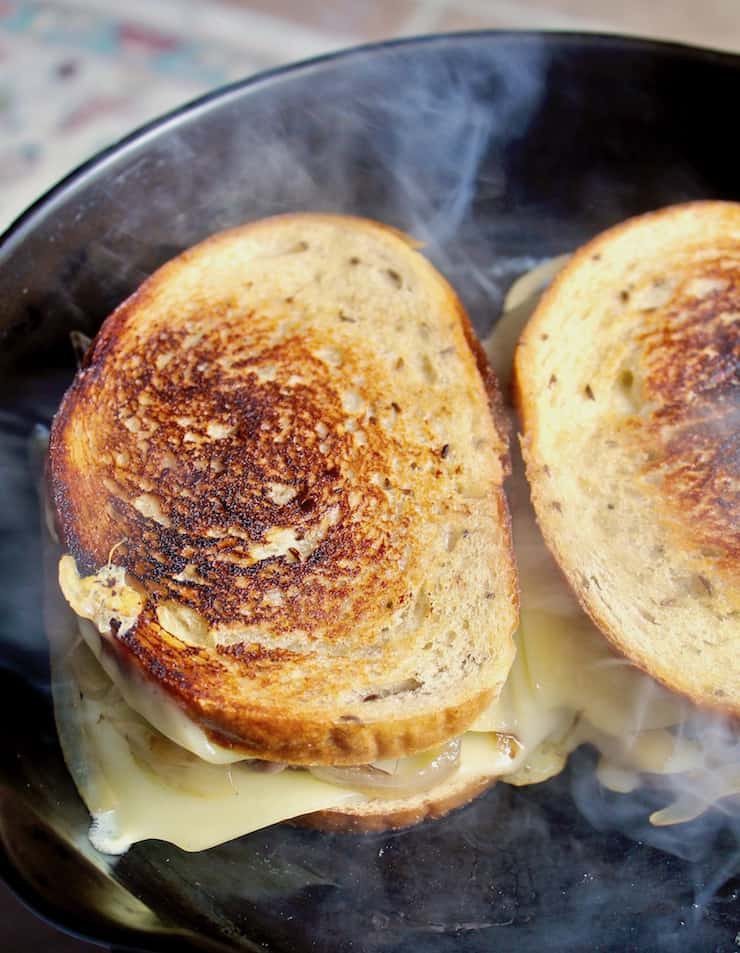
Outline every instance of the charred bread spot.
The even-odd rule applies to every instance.
[[[386,269],[386,274],[391,283],[399,290],[403,287],[403,281],[400,274],[394,269],[388,268],[390,269]]]
[[[740,262],[720,253],[689,268],[668,306],[652,323],[649,319],[641,339],[644,400],[650,411],[634,440],[651,449],[644,473],[654,480],[668,507],[690,516],[682,521],[693,546],[717,549],[719,562],[729,569],[740,557],[740,328]]]

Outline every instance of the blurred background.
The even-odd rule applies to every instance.
[[[740,52],[740,0],[473,0],[191,0],[22,0],[0,0],[0,231],[49,186],[89,156],[142,123],[210,89],[261,70],[355,44],[423,33],[490,28],[526,28],[615,32],[666,39]]]
[[[127,0],[123,5],[115,0],[0,0],[0,232],[48,187],[88,157],[150,119],[220,85],[272,67],[361,43],[426,33],[493,28],[609,32],[636,35],[740,52],[740,0],[443,0]],[[9,952],[82,953],[94,948],[58,933],[31,915],[0,884],[0,950]]]

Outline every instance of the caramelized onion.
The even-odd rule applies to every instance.
[[[424,792],[438,785],[454,774],[459,765],[461,743],[460,739],[455,739],[436,751],[398,760],[394,770],[386,770],[373,764],[348,767],[335,767],[313,766],[309,769],[316,778],[333,784],[352,788],[370,796],[390,798],[408,796]]]
[[[243,763],[247,764],[249,768],[260,773],[267,774],[273,774],[280,773],[285,770],[288,766],[287,764],[279,762],[274,762],[258,759],[254,759]]]

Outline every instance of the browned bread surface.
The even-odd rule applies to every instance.
[[[104,323],[53,424],[50,453],[50,484],[64,543],[83,573],[93,574],[109,563],[123,567],[144,598],[143,610],[129,629],[113,614],[105,642],[123,673],[130,665],[156,682],[217,740],[254,756],[298,763],[362,763],[425,749],[461,732],[499,690],[512,661],[518,601],[507,508],[501,488],[507,460],[506,432],[499,415],[494,383],[461,305],[448,284],[402,234],[368,221],[337,216],[295,215],[270,219],[214,236],[161,268]]]
[[[415,825],[423,821],[441,818],[453,810],[469,803],[494,784],[497,778],[485,776],[473,777],[467,776],[463,778],[453,778],[426,793],[393,801],[389,800],[375,799],[356,804],[346,803],[339,808],[320,811],[294,819],[290,824],[332,832],[367,833],[397,830]]]
[[[535,509],[545,537],[585,608],[618,649],[660,681],[703,705],[740,715],[740,204],[700,202],[670,208],[631,220],[602,234],[579,251],[546,294],[520,340],[515,363],[515,382],[524,430],[523,446]]]

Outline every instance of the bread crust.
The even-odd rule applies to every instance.
[[[514,393],[523,429],[522,446],[538,522],[545,539],[584,609],[615,647],[643,671],[700,706],[734,716],[740,715],[740,672],[737,664],[740,608],[740,520],[737,365],[740,355],[737,314],[740,310],[740,204],[706,201],[674,206],[632,219],[602,233],[578,251],[546,292],[520,340],[515,357]],[[593,499],[588,500],[589,467],[599,474],[591,478]]]
[[[495,383],[462,307],[448,284],[398,231],[360,219],[326,215],[291,215],[258,222],[214,236],[162,267],[104,323],[53,423],[48,478],[64,544],[83,573],[94,574],[112,558],[145,595],[146,607],[128,630],[112,625],[104,642],[124,678],[130,667],[159,686],[218,742],[249,756],[300,764],[355,764],[412,754],[460,734],[498,692],[511,666],[518,602],[509,517],[501,483],[508,463],[506,432]],[[296,247],[331,239],[332,229],[379,251],[391,286],[415,287],[433,309],[428,326],[458,363],[463,386],[449,390],[455,400],[462,392],[488,446],[484,472],[487,498],[455,497],[447,444],[431,447],[381,428],[379,408],[431,435],[435,429],[409,387],[409,409],[387,399],[388,371],[351,336],[356,318],[343,312],[348,300],[325,275],[322,301],[286,278]],[[496,613],[470,649],[475,670],[425,695],[416,669],[424,627],[408,624],[425,583],[424,552],[448,566],[464,593],[467,581],[420,521],[463,519],[483,527],[489,551],[480,551],[481,565],[495,580]],[[366,381],[360,397],[372,407],[353,424],[365,437],[360,450],[337,392],[358,377]],[[195,620],[193,641],[164,628],[160,609],[184,605]],[[208,379],[212,368],[231,359],[251,377],[247,393],[232,365]],[[266,264],[233,264],[247,245],[256,257],[264,246]],[[402,639],[394,646],[383,634],[405,618]],[[274,452],[281,414],[291,417],[283,444]],[[274,285],[266,299],[258,280],[269,272]],[[329,335],[322,304],[336,309]],[[243,619],[248,635],[234,631],[234,619]]]
[[[290,824],[327,832],[346,833],[374,833],[407,828],[428,820],[436,820],[456,809],[468,804],[495,784],[496,779],[491,777],[479,777],[450,783],[421,796],[393,802],[377,800],[316,812],[293,819]]]

